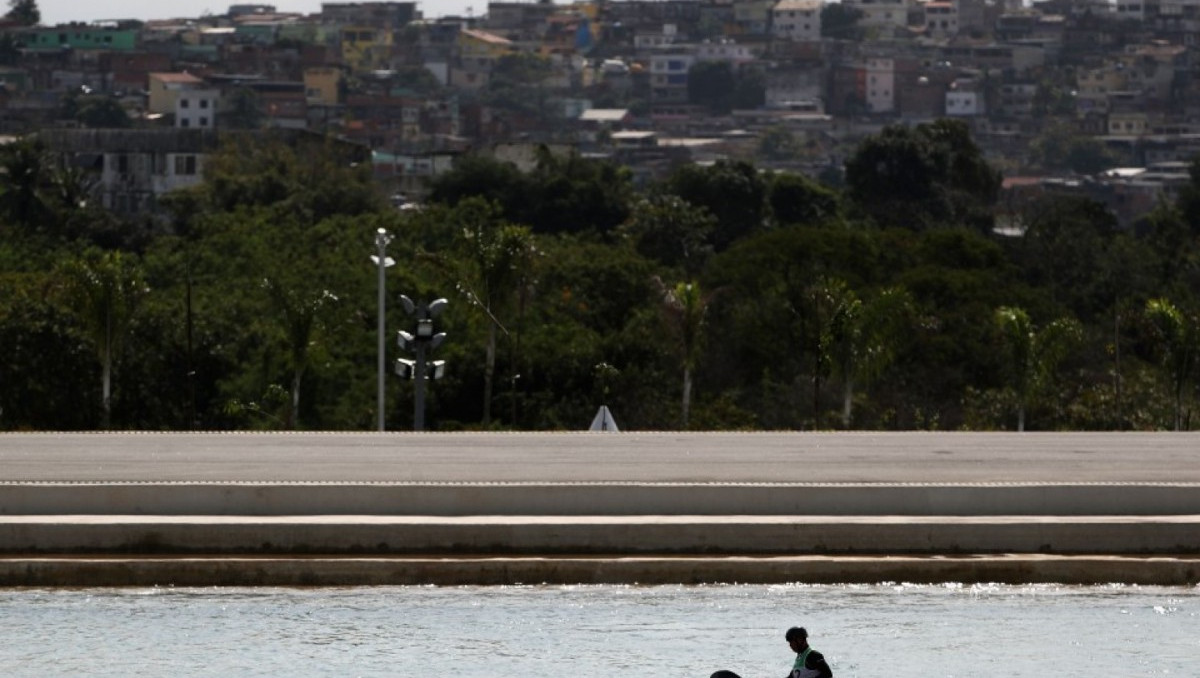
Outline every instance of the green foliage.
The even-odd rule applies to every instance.
[[[253,136],[233,136],[205,163],[205,181],[200,190],[202,199],[212,210],[232,211],[253,206],[272,207],[292,214],[301,219],[316,222],[336,214],[365,214],[382,208],[382,194],[372,181],[370,165],[362,148],[319,137],[301,137],[288,142],[281,138]]]
[[[1024,431],[1026,412],[1033,398],[1045,393],[1053,379],[1057,368],[1076,348],[1082,339],[1082,326],[1071,318],[1055,319],[1039,332],[1035,329],[1027,313],[1022,308],[1000,307],[995,311],[995,321],[1007,359],[1010,377],[1009,385],[1016,397],[1018,410],[1018,431]]]
[[[778,173],[771,177],[767,198],[775,221],[781,225],[816,225],[838,218],[841,212],[838,193],[801,174],[791,173]]]
[[[607,234],[624,221],[629,213],[629,203],[633,200],[632,177],[630,170],[607,161],[584,159],[575,151],[564,157],[555,156],[542,147],[537,166],[528,178],[533,193],[526,198],[526,211],[518,221],[527,224],[537,233],[584,233]]]
[[[632,241],[638,253],[665,266],[681,268],[687,276],[694,277],[700,273],[712,252],[710,239],[716,225],[716,220],[705,208],[693,206],[678,196],[666,194],[648,196],[635,203],[629,218],[621,227],[621,232]]]
[[[73,119],[86,128],[128,128],[132,124],[127,113],[115,99],[104,95],[71,95],[64,99],[62,114],[64,118]]]
[[[441,89],[441,85],[437,78],[429,69],[422,66],[408,66],[397,69],[393,82],[394,86],[408,92],[421,95],[432,95]]]
[[[861,42],[865,36],[865,31],[858,23],[863,16],[863,12],[856,7],[840,3],[827,3],[822,5],[820,17],[821,21],[821,37],[846,40],[853,42]]]
[[[41,15],[36,0],[9,0],[10,11],[6,14],[6,18],[13,20],[22,25],[27,26],[34,26],[40,23]]]
[[[481,425],[490,426],[499,335],[503,333],[513,343],[516,338],[506,325],[511,323],[510,317],[522,313],[533,278],[537,249],[533,234],[528,227],[505,222],[498,207],[479,198],[469,198],[456,205],[448,214],[448,220],[457,233],[447,256],[432,255],[432,259],[469,308],[481,316],[478,320],[484,324],[486,340]]]
[[[1115,157],[1100,140],[1094,137],[1081,135],[1073,129],[1069,123],[1058,123],[1049,126],[1036,138],[1030,144],[1031,159],[1034,164],[1051,171],[1067,170],[1080,174],[1094,174],[1112,167],[1115,162]]]
[[[99,423],[98,366],[94,354],[80,333],[74,317],[49,294],[55,281],[49,265],[37,270],[17,271],[6,256],[0,271],[0,333],[0,384],[0,429],[71,430],[94,428]]]
[[[681,411],[681,429],[688,429],[692,398],[693,374],[700,359],[704,336],[703,332],[705,317],[712,293],[702,294],[699,283],[694,281],[680,282],[668,287],[660,278],[654,277],[655,286],[660,298],[667,329],[676,346],[683,372]]]
[[[729,114],[733,107],[733,95],[736,81],[732,63],[725,61],[698,61],[690,67],[687,78],[688,100],[692,104],[706,106],[712,114],[719,115]]]
[[[758,145],[758,154],[768,160],[777,162],[795,160],[803,154],[803,145],[787,127],[782,125],[773,125],[763,133]]]
[[[552,75],[553,68],[548,58],[529,52],[502,55],[495,63],[484,93],[484,100],[490,105],[508,110],[519,111],[536,116],[546,115],[548,92],[543,82]]]
[[[698,61],[689,68],[687,84],[689,102],[696,105],[706,106],[713,115],[726,115],[736,108],[758,108],[765,102],[765,77],[761,71],[755,68],[736,70],[733,64],[727,61]]]
[[[481,155],[468,155],[457,161],[453,170],[436,178],[430,185],[430,201],[450,206],[469,198],[478,197],[498,206],[504,219],[527,225],[536,233],[583,233],[606,234],[618,226],[627,216],[633,191],[630,172],[609,162],[582,158],[576,152],[560,158],[544,148],[539,149],[537,166],[527,175],[514,165]]]
[[[715,251],[720,252],[727,248],[735,241],[761,231],[766,226],[766,206],[767,182],[754,166],[746,162],[721,160],[711,166],[683,165],[673,172],[664,183],[663,190],[678,196],[690,204],[706,208],[718,220],[710,241]]]
[[[1148,299],[1170,298],[1177,310],[1195,307],[1200,269],[1190,187],[1127,232],[1098,204],[1056,194],[1024,207],[1024,236],[999,236],[985,227],[996,176],[956,124],[939,123],[886,133],[873,140],[878,161],[912,175],[890,184],[873,164],[847,171],[847,193],[793,173],[766,174],[743,162],[681,168],[660,185],[635,189],[626,168],[542,149],[530,170],[471,155],[432,183],[433,197],[416,210],[398,211],[380,200],[360,148],[308,136],[241,137],[209,158],[203,185],[165,198],[171,215],[154,229],[125,223],[96,206],[86,168],[64,165],[29,141],[1,149],[0,228],[0,428],[94,428],[104,424],[103,366],[85,313],[63,290],[66,262],[114,257],[130,263],[145,283],[125,311],[111,375],[110,424],[116,428],[368,430],[376,425],[378,269],[370,262],[377,228],[391,232],[384,326],[391,333],[412,323],[394,297],[453,300],[436,325],[449,336],[436,355],[447,362],[446,378],[428,384],[429,428],[583,429],[601,403],[611,407],[623,429],[1004,428],[1019,407],[1040,429],[1191,427],[1187,409],[1196,372],[1179,387],[1169,379],[1170,313],[1146,314]],[[1030,359],[1016,360],[995,317],[1002,306],[1032,318],[1079,318],[1077,340],[1055,344],[1058,323],[1026,325]],[[413,383],[390,378],[385,385],[387,429],[408,428]]]
[[[1185,387],[1193,381],[1200,358],[1200,318],[1194,313],[1188,313],[1166,299],[1156,298],[1147,301],[1145,312],[1152,341],[1158,349],[1161,361],[1169,376],[1174,402],[1174,430],[1178,431],[1183,428]]]
[[[518,220],[524,201],[530,190],[526,176],[512,163],[502,162],[492,157],[479,154],[468,154],[456,160],[453,170],[435,177],[429,186],[429,202],[452,205],[471,197],[478,197],[500,206],[507,218]]]
[[[821,361],[831,367],[834,374],[843,383],[842,427],[849,428],[852,422],[855,385],[877,379],[895,360],[905,346],[912,319],[914,305],[911,296],[901,288],[887,288],[865,301],[842,281],[834,279],[826,282],[821,289],[830,310],[821,331],[818,344]]]
[[[255,130],[262,126],[264,119],[257,93],[246,87],[237,87],[230,92],[228,107],[221,117],[221,125],[225,128],[235,130]]]
[[[987,232],[992,226],[991,208],[996,201],[1001,184],[1001,174],[991,167],[971,139],[966,125],[960,121],[944,119],[914,127],[890,126],[861,143],[846,164],[847,193],[852,201],[878,224],[885,227],[900,226],[918,230],[939,226],[966,226]]]
[[[139,299],[148,292],[140,266],[134,257],[120,252],[102,252],[91,249],[79,257],[65,262],[58,268],[57,276],[62,282],[62,289],[66,302],[76,315],[93,346],[101,368],[102,390],[102,428],[109,428],[111,416],[111,395],[112,373],[119,357],[126,332]]]
[[[1094,318],[1110,306],[1120,295],[1137,290],[1138,275],[1130,269],[1122,270],[1121,257],[1114,247],[1119,241],[1115,217],[1102,205],[1090,199],[1072,196],[1057,196],[1053,198],[1034,201],[1025,207],[1022,219],[1027,227],[1015,259],[1021,266],[1028,282],[1048,291],[1050,300],[1069,309],[1073,315],[1085,319]]]

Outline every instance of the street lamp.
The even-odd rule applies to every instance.
[[[442,344],[446,337],[444,332],[434,333],[433,319],[443,311],[449,302],[443,297],[427,304],[418,305],[405,295],[400,295],[399,299],[409,315],[415,315],[417,322],[414,333],[398,330],[398,344],[400,348],[413,351],[415,355],[414,359],[397,358],[395,369],[398,376],[415,380],[414,407],[414,431],[424,431],[425,389],[427,379],[440,379],[444,374],[445,360],[427,361],[426,354],[432,351]]]
[[[370,257],[378,269],[378,308],[377,385],[378,431],[384,431],[385,427],[385,273],[386,268],[394,265],[395,261],[390,257],[386,256],[385,248],[392,241],[392,237],[384,228],[379,228],[376,233],[375,242],[378,253]]]

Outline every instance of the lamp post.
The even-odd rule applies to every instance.
[[[414,359],[397,359],[395,369],[399,376],[413,379],[415,383],[414,402],[414,431],[424,431],[425,392],[427,380],[441,378],[444,373],[444,360],[427,361],[427,353],[437,348],[446,339],[446,333],[442,332],[434,333],[433,318],[440,314],[449,303],[444,297],[427,304],[418,305],[405,295],[400,295],[400,301],[409,315],[415,315],[417,322],[415,334],[402,330],[398,332],[398,344],[400,348],[414,351]]]
[[[376,233],[375,242],[377,249],[377,254],[370,257],[377,267],[378,271],[378,317],[377,326],[378,330],[377,363],[377,393],[378,431],[384,431],[385,425],[385,269],[395,264],[394,260],[386,255],[386,246],[392,241],[392,237],[384,228],[379,228]]]

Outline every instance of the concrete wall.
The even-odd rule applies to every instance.
[[[1200,485],[1090,483],[1082,484],[777,484],[572,483],[519,483],[497,484],[451,483],[392,484],[122,483],[27,483],[0,485],[0,515],[48,515],[63,514],[284,516],[289,515],[417,515],[440,516],[491,515],[783,515],[853,516],[858,515],[961,516],[1200,515]]]

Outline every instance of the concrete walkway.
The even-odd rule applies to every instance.
[[[1192,584],[1200,580],[1200,441],[1196,434],[692,434],[0,434],[0,585],[531,583],[535,582],[1032,581]]]

